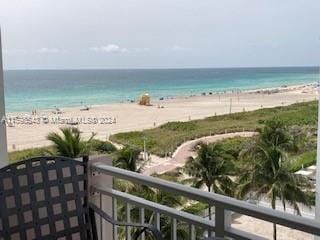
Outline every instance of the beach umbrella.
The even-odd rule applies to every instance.
[[[6,126],[5,122],[3,122],[5,115],[5,108],[4,89],[4,77],[3,72],[2,53],[1,33],[1,28],[0,30],[0,168],[8,164],[8,160],[7,143]]]

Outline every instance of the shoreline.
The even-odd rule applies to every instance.
[[[108,117],[116,118],[116,124],[81,124],[77,126],[83,133],[83,138],[89,138],[93,131],[97,133],[96,139],[107,140],[111,134],[122,132],[135,131],[153,128],[170,121],[188,121],[218,115],[227,114],[231,112],[251,111],[261,108],[265,108],[288,105],[299,102],[315,100],[317,95],[314,83],[309,83],[301,85],[295,85],[277,88],[258,89],[253,91],[248,91],[229,93],[215,94],[202,96],[200,95],[162,100],[151,100],[152,106],[139,106],[137,102],[131,103],[126,102],[122,103],[98,105],[93,106],[89,111],[80,111],[80,107],[74,108],[62,108],[62,114],[55,114],[50,110],[39,111],[36,117],[43,115],[50,117],[72,118],[76,117],[85,118],[95,117],[99,118]],[[45,138],[49,132],[57,132],[60,127],[71,125],[59,124],[28,124],[26,125],[15,125],[7,128],[8,145],[9,151],[21,150],[29,148],[47,146],[49,143]],[[24,113],[6,113],[9,117],[22,115],[31,116],[30,113],[22,112]]]
[[[307,87],[305,86],[314,87],[318,84],[314,81],[309,81],[311,82],[300,84],[285,84],[280,86],[274,87],[268,87],[260,88],[258,87],[254,88],[242,89],[238,89],[220,90],[200,91],[191,95],[186,93],[185,94],[173,95],[162,96],[163,100],[159,100],[159,98],[153,99],[153,102],[158,104],[164,102],[172,100],[177,100],[193,98],[197,97],[227,95],[242,94],[249,93],[249,94],[262,92],[262,90],[265,94],[272,93],[276,93],[272,91],[290,91],[298,88]],[[57,108],[65,110],[73,110],[81,108],[85,106],[89,106],[90,108],[101,107],[109,105],[120,104],[137,104],[139,100],[139,96],[136,96],[136,99],[126,99],[119,101],[97,104],[81,104],[74,106],[65,106],[67,107],[60,106],[56,106]],[[6,114],[9,115],[16,114],[14,115],[26,114],[30,114],[32,111],[7,111]],[[52,112],[55,108],[44,108],[38,109],[34,108],[39,112],[45,112],[43,113]],[[150,94],[150,95],[152,99],[152,94]],[[143,93],[141,91],[141,96]]]

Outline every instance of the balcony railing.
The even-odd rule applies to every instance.
[[[253,233],[242,231],[231,226],[231,213],[237,213],[280,225],[314,235],[320,236],[320,223],[314,220],[262,207],[217,194],[207,192],[187,186],[136,173],[113,167],[103,163],[97,162],[91,165],[92,174],[104,175],[126,180],[139,184],[162,190],[170,193],[179,194],[184,197],[211,205],[215,207],[215,211],[213,221],[163,205],[143,199],[139,197],[112,189],[112,184],[107,186],[100,180],[91,183],[91,190],[99,195],[100,200],[100,204],[103,204],[103,197],[108,197],[111,203],[112,217],[117,220],[117,201],[125,202],[126,219],[127,223],[131,221],[130,211],[132,207],[139,208],[140,214],[140,220],[143,224],[146,209],[153,211],[156,215],[154,225],[161,231],[160,220],[160,215],[170,216],[172,225],[171,230],[171,240],[177,240],[177,220],[187,224],[189,229],[189,239],[193,240],[197,238],[196,233],[196,228],[205,229],[209,236],[222,237],[228,237],[232,239],[248,240],[249,239],[266,239]],[[118,239],[116,227],[113,227],[113,239]],[[126,239],[130,240],[130,230],[126,228]]]

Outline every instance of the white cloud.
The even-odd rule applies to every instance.
[[[170,49],[173,51],[180,52],[185,51],[189,51],[192,49],[190,48],[189,48],[177,45],[175,45]]]
[[[97,47],[91,47],[89,50],[97,52],[114,53],[123,53],[128,52],[128,49],[121,47],[115,44],[109,44],[109,45]]]
[[[3,54],[10,55],[21,55],[26,53],[28,52],[24,49],[3,49]]]
[[[45,48],[41,48],[37,50],[38,53],[45,54],[52,54],[61,53],[65,53],[69,52],[67,50],[63,50],[56,48],[49,48],[43,47]]]

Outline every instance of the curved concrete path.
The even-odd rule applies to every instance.
[[[193,151],[193,147],[200,142],[211,143],[225,139],[229,138],[238,137],[251,137],[257,134],[256,132],[235,132],[233,133],[219,134],[211,136],[208,136],[189,141],[186,142],[179,146],[173,154],[172,158],[161,158],[155,155],[151,155],[151,161],[145,168],[144,175],[150,175],[153,173],[162,173],[176,169],[178,167],[183,167],[189,156],[195,156],[196,153]]]

